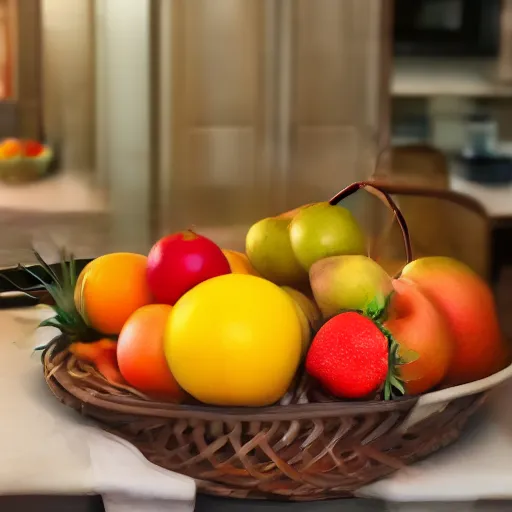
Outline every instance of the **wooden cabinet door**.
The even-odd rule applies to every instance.
[[[257,218],[313,200],[326,199],[344,185],[371,173],[379,144],[378,133],[382,126],[383,103],[388,95],[383,59],[390,46],[385,39],[383,19],[390,3],[370,0],[205,0],[176,0],[160,4],[171,22],[161,32],[161,37],[170,32],[173,37],[160,43],[172,46],[172,51],[162,51],[161,57],[170,71],[160,79],[161,103],[165,127],[159,131],[164,156],[159,170],[161,219],[166,229],[185,225],[212,226],[245,225]]]

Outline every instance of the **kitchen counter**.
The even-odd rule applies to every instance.
[[[66,171],[59,171],[40,180],[21,184],[6,184],[0,181],[0,207],[21,211],[31,211],[60,213],[79,212],[102,212],[107,210],[107,198],[105,192],[95,185],[93,181],[93,173]]]
[[[412,58],[400,57],[394,59],[394,65],[391,88],[392,95],[396,97],[430,97],[441,96],[474,97],[507,98],[512,97],[512,85],[499,82],[496,61],[492,59],[436,58]]]

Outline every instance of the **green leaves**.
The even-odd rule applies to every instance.
[[[35,257],[48,277],[48,282],[23,265],[19,265],[20,269],[24,270],[40,283],[53,298],[54,303],[51,307],[55,311],[55,316],[42,321],[38,327],[53,327],[59,329],[63,335],[59,344],[60,349],[78,339],[84,342],[98,340],[98,333],[90,329],[76,307],[74,299],[74,293],[77,280],[76,263],[72,254],[68,254],[65,249],[60,249],[60,272],[54,271],[44,260],[38,252],[34,250]]]
[[[379,321],[375,321],[376,324],[387,339],[389,348],[388,351],[388,372],[384,386],[384,400],[389,400],[405,394],[405,385],[406,381],[402,377],[400,369],[404,365],[409,364],[415,361],[419,358],[419,354],[412,350],[403,347],[395,340],[391,332],[387,329]]]
[[[402,347],[404,346],[399,346],[398,352],[399,360],[399,364],[402,365],[409,364],[419,359],[419,354],[413,350]]]
[[[385,336],[388,341],[388,374],[384,386],[384,399],[389,400],[405,394],[405,381],[402,376],[400,371],[402,366],[414,362],[419,358],[419,354],[414,351],[399,345],[392,335],[390,331],[384,327],[383,322],[387,321],[389,308],[394,292],[393,290],[385,299],[374,297],[367,307],[365,313],[368,317],[372,319],[377,326]]]
[[[401,395],[405,395],[405,390],[404,383],[400,376],[398,368],[400,359],[398,354],[399,346],[393,338],[391,334],[386,330],[389,346],[388,359],[388,373],[384,388],[384,399],[389,400],[393,399],[395,395],[394,391],[396,390]]]
[[[385,297],[379,296],[375,296],[368,304],[365,309],[364,314],[373,320],[382,322],[386,320],[389,307],[394,291],[393,291]]]

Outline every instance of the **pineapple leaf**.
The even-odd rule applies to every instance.
[[[29,294],[29,292],[34,291],[38,291],[41,289],[41,285],[35,285],[30,287],[26,287],[26,288],[20,286],[4,274],[0,272],[0,278],[1,278],[8,282],[14,289],[18,291],[26,294],[33,298],[37,298]]]
[[[63,288],[67,287],[70,283],[71,281],[68,264],[67,263],[67,255],[65,250],[61,249],[60,253],[61,257],[60,263],[61,269],[61,283],[60,283],[62,287]]]
[[[43,360],[46,354],[49,349],[53,348],[54,354],[57,355],[64,350],[71,344],[73,340],[68,337],[67,335],[63,334],[59,334],[46,344],[42,349],[41,359]]]
[[[43,351],[43,355],[45,350],[58,341],[62,336],[61,333],[50,340],[46,342],[40,344],[35,347],[34,346],[33,352],[36,352]]]
[[[60,252],[60,272],[52,270],[38,253],[36,257],[50,279],[47,283],[32,270],[22,265],[18,265],[40,283],[52,297],[54,303],[51,307],[55,311],[55,316],[40,323],[40,327],[54,327],[62,331],[62,336],[53,344],[59,351],[65,348],[72,342],[78,340],[85,342],[96,341],[101,336],[95,330],[90,328],[77,309],[74,299],[74,293],[77,279],[76,272],[76,265],[73,254],[69,256],[63,248]]]
[[[76,262],[73,254],[71,252],[70,257],[70,278],[71,276],[70,283],[74,293],[74,291],[76,285],[77,279]]]
[[[48,283],[47,283],[39,276],[31,270],[25,266],[21,264],[18,264],[18,269],[22,270],[26,272],[30,275],[37,281],[46,289],[49,291],[48,288]]]
[[[37,260],[41,266],[51,278],[53,282],[58,283],[59,281],[57,276],[51,267],[46,263],[38,252],[34,249],[33,251],[35,256]]]
[[[53,327],[58,329],[62,332],[69,334],[73,334],[73,330],[69,327],[67,326],[65,322],[58,318],[58,315],[53,317],[42,321],[39,325],[39,327]]]

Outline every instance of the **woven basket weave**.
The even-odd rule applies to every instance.
[[[450,401],[424,420],[410,425],[413,411],[417,410],[418,398],[411,398],[388,402],[291,404],[254,409],[231,409],[161,403],[151,401],[110,385],[92,369],[82,365],[68,353],[61,353],[55,360],[49,350],[44,358],[45,374],[49,387],[59,400],[97,422],[102,428],[133,443],[148,460],[159,466],[195,478],[200,492],[228,497],[299,500],[314,500],[351,497],[358,489],[432,453],[456,440],[467,420],[483,402],[487,393],[481,392]]]
[[[418,397],[406,397],[392,401],[340,402],[322,394],[306,375],[301,375],[279,405],[259,408],[238,408],[214,407],[198,404],[178,405],[153,401],[134,390],[110,384],[92,367],[78,360],[68,352],[54,353],[51,345],[44,353],[43,361],[46,380],[51,390],[59,400],[97,422],[102,428],[131,442],[150,461],[159,466],[195,478],[200,492],[228,497],[291,500],[315,500],[350,497],[360,488],[429,455],[457,439],[469,417],[480,407],[490,389],[512,375],[512,365],[501,372],[481,381],[438,391]],[[383,193],[394,212],[404,235],[407,260],[412,259],[405,221],[389,196]],[[331,199],[333,204],[361,188],[372,185],[358,182]]]

